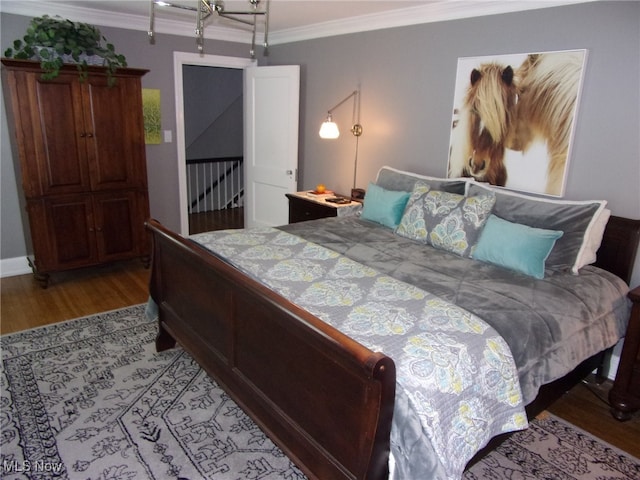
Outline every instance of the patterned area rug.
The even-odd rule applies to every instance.
[[[154,347],[156,324],[147,320],[142,305],[0,337],[2,364],[0,372],[0,479],[42,478],[113,480],[156,479],[207,479],[296,480],[306,478],[224,392],[180,349],[157,353]],[[528,430],[517,434],[465,474],[465,479],[532,479],[547,478],[640,479],[640,460],[625,455],[554,417],[541,420],[536,420]]]
[[[487,479],[496,480],[541,480],[570,480],[574,479],[595,480],[640,480],[640,460],[596,438],[584,431],[547,412],[544,412],[530,424],[529,428],[515,433],[506,441],[472,467],[464,476],[465,480]]]

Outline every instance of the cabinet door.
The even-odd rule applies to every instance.
[[[108,261],[126,258],[130,258],[139,254],[140,242],[140,235],[144,228],[143,221],[138,219],[138,210],[135,192],[118,192],[106,194],[94,195],[94,208],[97,244],[99,255],[101,261]]]
[[[89,175],[85,151],[86,147],[82,127],[84,121],[81,100],[81,88],[77,75],[61,75],[52,81],[42,81],[39,74],[30,73],[26,75],[26,86],[34,100],[30,114],[22,117],[22,121],[30,122],[34,137],[27,140],[33,143],[34,157],[26,159],[29,165],[25,174],[37,176],[39,180],[40,192],[27,192],[31,195],[46,195],[82,192],[90,189]]]
[[[143,223],[148,216],[147,182],[140,78],[146,71],[135,69],[119,69],[114,86],[109,86],[104,68],[92,67],[88,78],[81,81],[75,66],[65,65],[54,80],[42,80],[39,62],[3,59],[3,79],[8,87],[5,91],[9,96],[8,126],[17,141],[15,145],[20,163],[19,167],[29,215],[30,234],[36,271],[44,273],[97,264],[108,261],[149,254],[149,246]]]
[[[34,245],[36,268],[41,271],[63,270],[98,263],[98,257],[93,220],[93,207],[90,195],[64,195],[30,203],[30,223]]]
[[[146,174],[143,178],[137,169],[145,155],[143,142],[144,134],[136,124],[142,125],[142,105],[137,78],[119,77],[114,85],[108,86],[106,77],[91,77],[86,81],[84,102],[85,132],[87,139],[87,152],[92,191],[142,187],[146,186]]]

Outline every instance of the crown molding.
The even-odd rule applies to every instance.
[[[148,32],[150,25],[149,16],[126,14],[88,8],[71,6],[55,2],[46,2],[30,0],[2,0],[0,4],[0,11],[3,12],[32,17],[34,16],[34,4],[37,4],[38,16],[46,15],[63,17],[73,21],[89,23],[95,25],[128,29]],[[235,28],[228,28],[215,25],[208,25],[205,29],[205,38],[233,42],[251,44],[251,32]],[[159,18],[156,15],[154,29],[156,34],[169,34],[181,36],[194,37],[194,22],[189,22],[184,20]]]
[[[451,20],[507,13],[581,3],[587,3],[601,0],[442,0],[419,6],[361,15],[354,17],[293,28],[269,32],[269,44],[275,45],[338,35]],[[75,7],[55,2],[45,2],[33,0],[1,0],[0,11],[27,16],[33,16],[36,2],[38,15],[57,15],[75,21],[85,22],[97,25],[143,31],[149,31],[149,17],[145,16],[110,12],[81,7]],[[205,28],[204,38],[241,43],[251,44],[251,32],[239,29],[210,25]],[[193,22],[178,19],[172,20],[156,17],[154,31],[158,34],[168,34],[193,37]]]
[[[269,44],[274,45],[325,37],[368,31],[467,18],[500,14],[580,3],[585,3],[602,0],[452,0],[442,0],[424,5],[362,15],[355,17],[320,23],[301,27],[269,32]]]

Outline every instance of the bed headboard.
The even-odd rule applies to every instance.
[[[617,275],[621,278],[629,285],[640,240],[640,220],[635,220],[622,217],[611,216],[607,224],[603,237],[602,243],[597,253],[597,260],[595,265]]]

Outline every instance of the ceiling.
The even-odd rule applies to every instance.
[[[269,27],[269,42],[273,44],[399,26],[548,7],[594,0],[429,0],[415,1],[393,0],[270,0]],[[40,15],[57,15],[74,20],[100,25],[142,30],[149,30],[150,0],[1,0],[0,11],[22,15],[33,16],[34,9]],[[188,36],[194,36],[195,12],[166,7],[156,7],[155,33],[169,33]],[[205,27],[205,37],[232,41],[249,42],[251,36],[247,28],[239,28],[237,23],[214,17]],[[250,6],[248,0],[224,0],[226,10],[249,10]],[[173,3],[195,7],[198,0],[167,0]],[[260,21],[258,31],[264,31]],[[261,9],[266,3],[262,0]]]
[[[436,3],[441,0],[417,1],[389,0],[383,1],[345,1],[327,0],[323,1],[305,0],[270,0],[270,30],[275,32],[320,23],[358,16],[367,13],[379,13],[385,11],[425,5],[431,3]],[[145,16],[149,16],[150,0],[132,1],[123,1],[119,0],[102,2],[90,1],[75,1],[63,1],[76,6],[98,10],[116,11],[123,13]],[[157,7],[156,16],[166,18],[173,18],[178,17],[188,19],[193,18],[194,13],[178,9]],[[250,3],[246,0],[224,0],[225,10],[239,10],[246,11],[250,10]],[[175,4],[185,5],[195,7],[198,0],[167,0]],[[266,2],[262,0],[259,5],[262,10]]]

